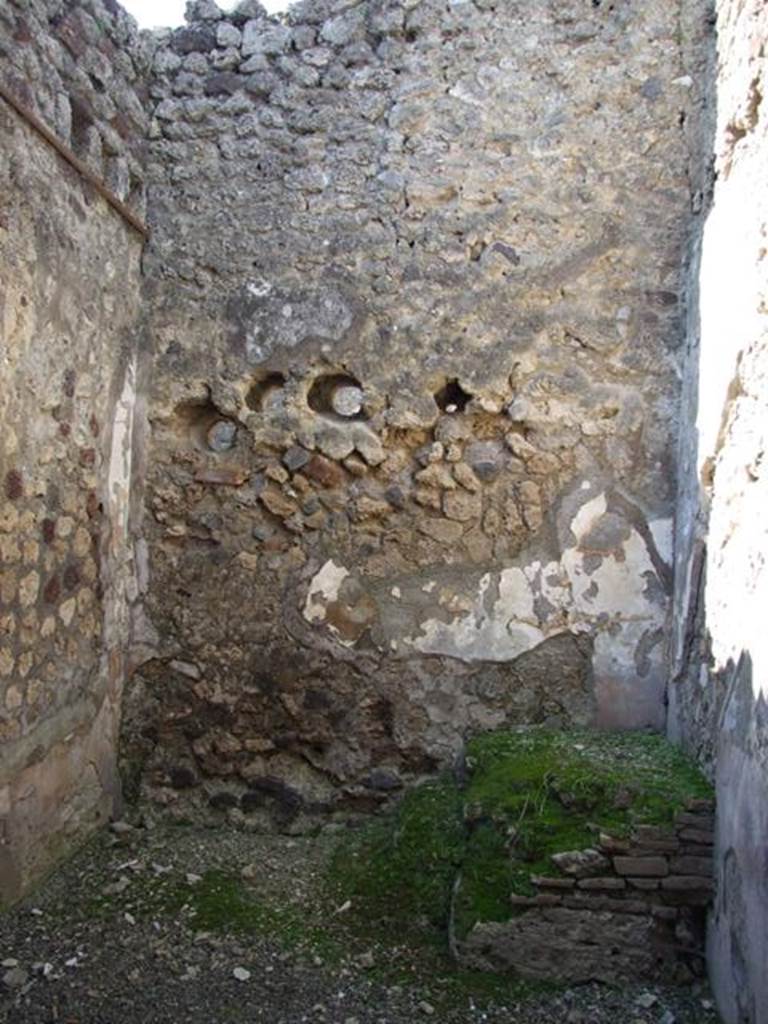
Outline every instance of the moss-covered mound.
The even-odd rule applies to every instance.
[[[390,815],[343,839],[332,862],[331,877],[340,897],[351,901],[350,912],[362,930],[402,934],[417,931],[444,942],[453,916],[453,933],[462,938],[477,921],[503,921],[511,916],[510,893],[531,894],[531,877],[558,874],[550,856],[555,853],[591,847],[600,831],[620,836],[637,824],[665,825],[693,799],[711,798],[711,788],[694,764],[680,751],[656,735],[632,733],[564,732],[531,729],[480,736],[468,744],[465,777],[447,776],[411,790]]]

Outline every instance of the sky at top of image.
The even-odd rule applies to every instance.
[[[121,0],[122,6],[131,13],[138,22],[141,28],[172,27],[183,24],[186,0]],[[271,13],[276,13],[287,8],[289,0],[261,0],[265,8]],[[230,9],[236,5],[235,0],[230,3],[225,1],[220,3],[222,10]]]

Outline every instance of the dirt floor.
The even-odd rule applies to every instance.
[[[619,990],[596,985],[550,990],[492,976],[457,972],[441,949],[370,938],[349,926],[351,908],[335,901],[324,882],[324,865],[337,838],[330,833],[312,837],[263,836],[237,831],[203,831],[190,826],[123,829],[119,826],[98,836],[26,902],[0,918],[0,1021],[12,1024],[220,1024],[254,1022],[279,1024],[412,1024],[428,1021],[503,1024],[717,1024],[710,996],[701,983],[677,990],[643,985]]]

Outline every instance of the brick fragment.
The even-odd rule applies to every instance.
[[[686,875],[672,875],[661,880],[661,886],[663,890],[670,891],[688,892],[693,891],[711,892],[713,888],[713,879],[709,877]]]
[[[646,844],[650,842],[663,841],[674,841],[676,838],[674,830],[660,826],[639,825],[633,831],[633,838],[636,842]]]
[[[198,470],[195,476],[196,481],[209,484],[239,487],[243,485],[248,478],[248,474],[246,470],[236,467],[222,467],[218,468],[206,468]]]
[[[626,882],[623,878],[619,878],[612,876],[598,877],[581,879],[578,883],[578,888],[587,890],[598,891],[609,891],[622,890],[626,888]]]
[[[714,819],[711,813],[678,812],[675,819],[678,826],[684,826],[711,831],[714,829]]]
[[[18,470],[12,469],[6,474],[5,481],[5,493],[7,498],[12,501],[22,497],[24,489],[22,475]]]
[[[536,906],[535,897],[531,897],[514,894],[510,894],[510,902],[511,906],[519,908],[532,908]]]
[[[713,845],[714,841],[714,832],[711,830],[707,830],[687,827],[680,830],[678,834],[680,839],[686,841],[703,845]]]
[[[555,893],[541,893],[534,897],[534,905],[538,907],[546,907],[559,906],[562,902],[562,896]]]
[[[713,873],[713,860],[711,856],[689,856],[684,855],[670,859],[670,869],[673,874],[678,875],[691,875],[707,877],[711,877]]]
[[[320,455],[313,455],[309,461],[303,469],[303,473],[308,477],[325,488],[334,489],[342,486],[347,476],[338,464]]]
[[[643,900],[623,900],[600,894],[580,893],[568,894],[563,897],[563,904],[566,908],[576,910],[584,910],[601,913],[606,912],[636,915],[648,913],[649,907]]]
[[[713,799],[705,798],[689,798],[686,802],[687,809],[691,811],[697,811],[714,812],[715,808],[715,802]]]
[[[666,858],[657,856],[639,857],[626,857],[618,856],[613,858],[614,869],[620,876],[654,877],[662,877],[669,874],[669,865]]]
[[[599,849],[603,852],[620,854],[625,853],[630,849],[630,844],[629,840],[616,837],[602,832],[599,837]]]
[[[677,854],[681,848],[681,843],[678,839],[664,840],[659,840],[644,842],[638,842],[627,851],[627,856],[647,857],[653,855]]]

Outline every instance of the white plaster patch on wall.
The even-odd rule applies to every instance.
[[[368,621],[377,625],[370,632],[363,628],[352,638],[340,634],[332,619],[340,607],[339,590],[351,571],[329,560],[312,579],[303,609],[305,621],[329,630],[338,642],[352,648],[364,632],[382,651],[403,659],[416,654],[444,656],[468,663],[511,662],[552,638],[565,634],[589,634],[594,640],[592,664],[598,723],[611,727],[659,727],[665,678],[663,659],[667,609],[653,559],[670,556],[671,523],[660,518],[641,533],[622,512],[611,507],[606,493],[586,494],[582,505],[573,512],[565,534],[573,539],[558,560],[532,559],[528,564],[480,574],[461,571],[442,573],[434,580],[400,578],[367,591],[365,599],[377,609]]]
[[[626,619],[656,617],[646,595],[647,583],[644,573],[655,571],[643,538],[634,529],[628,539],[622,544],[622,560],[612,556],[605,557],[598,569],[588,574],[584,566],[584,554],[577,548],[569,548],[563,553],[562,566],[572,583],[573,603],[572,619],[582,617],[588,620],[602,615]]]
[[[121,540],[126,537],[128,528],[129,502],[133,447],[133,436],[136,401],[136,361],[134,356],[127,366],[122,390],[116,406],[112,431],[110,456],[107,480],[107,495],[111,523],[119,528],[116,532]]]
[[[656,574],[643,537],[633,528],[616,553],[603,557],[598,568],[587,566],[585,553],[575,546],[566,549],[560,561],[543,565],[537,561],[524,568],[512,568],[482,577],[470,612],[448,621],[432,617],[421,623],[418,631],[404,642],[422,653],[441,654],[467,660],[511,661],[551,636],[564,632],[591,632],[600,637],[599,654],[605,670],[620,677],[636,675],[635,653],[645,633],[664,626],[664,614],[648,593],[648,574]],[[582,505],[571,522],[571,531],[578,541],[588,535],[608,509],[606,496],[601,494]],[[490,611],[487,607],[486,593],[494,581],[499,593]]]
[[[603,493],[584,503],[574,517],[571,524],[571,531],[579,542],[594,527],[597,522],[607,511],[607,496]]]
[[[327,606],[338,599],[340,588],[344,581],[350,574],[345,567],[336,565],[333,560],[329,560],[322,567],[311,581],[303,612],[304,618],[311,623],[323,623],[326,619]]]
[[[498,661],[512,660],[541,643],[548,636],[539,622],[534,609],[534,593],[525,572],[518,568],[510,568],[499,573],[484,575],[472,600],[470,610],[448,622],[436,618],[428,619],[420,624],[418,635],[405,638],[403,642],[412,649],[425,653],[445,655],[467,661],[483,660]],[[495,578],[498,586],[498,596],[489,615],[486,606],[486,595]]]
[[[439,613],[432,602],[426,610],[415,607],[405,635],[402,631],[402,618],[381,617],[392,624],[382,641],[390,651],[443,655],[467,662],[510,662],[551,637],[564,633],[590,633],[596,637],[595,668],[609,686],[621,686],[638,678],[637,656],[650,635],[665,628],[665,613],[648,583],[656,577],[653,561],[641,533],[626,524],[626,533],[613,550],[596,558],[593,551],[578,547],[608,513],[608,498],[602,493],[586,501],[573,516],[569,529],[577,541],[556,562],[535,560],[523,567],[511,567],[468,580],[461,574],[452,583],[432,581],[419,585],[420,592],[436,594]],[[304,619],[313,624],[326,623],[329,605],[337,601],[341,585],[350,572],[329,560],[312,579],[304,608]],[[656,520],[652,532],[664,554],[668,553],[671,531],[669,520]],[[645,675],[656,677],[661,645],[644,652]],[[404,585],[380,591],[379,606],[402,600]]]
[[[536,577],[538,591],[543,599],[551,604],[557,609],[567,608],[572,596],[572,582],[568,577],[561,562],[551,562],[540,567]],[[533,565],[538,566],[539,562]]]

